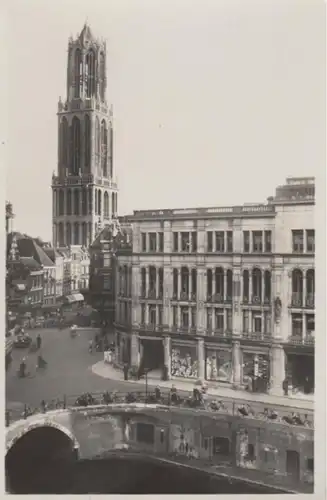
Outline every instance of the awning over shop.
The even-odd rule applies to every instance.
[[[69,304],[71,304],[75,302],[79,302],[84,301],[84,296],[82,294],[78,293],[76,294],[69,295],[65,297],[65,301]]]

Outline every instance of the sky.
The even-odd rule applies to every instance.
[[[94,34],[107,40],[108,102],[114,105],[114,166],[119,182],[118,208],[120,216],[138,209],[209,206],[226,206],[248,202],[263,202],[289,176],[312,176],[324,172],[325,122],[325,20],[323,3],[314,1],[178,0],[55,0],[11,0],[7,5],[7,20],[1,31],[4,70],[9,77],[2,104],[2,118],[7,117],[1,140],[1,161],[5,166],[6,176],[5,197],[13,203],[15,215],[14,229],[50,240],[52,229],[51,177],[57,166],[57,105],[59,97],[65,98],[68,37],[77,34],[87,19]]]

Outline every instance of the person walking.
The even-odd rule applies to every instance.
[[[93,342],[91,339],[89,342],[89,350],[88,348],[89,352],[90,353],[92,354],[93,350]]]
[[[36,341],[37,349],[40,350],[42,343],[42,339],[40,334],[38,334],[36,338]]]

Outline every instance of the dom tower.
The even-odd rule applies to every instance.
[[[108,107],[106,99],[106,43],[95,39],[89,27],[86,24],[76,40],[70,39],[68,47],[67,82],[67,96],[65,101],[58,100],[58,176],[53,175],[52,183],[53,197],[53,243],[55,247],[77,245],[89,246],[97,233],[117,212],[117,185],[114,180],[112,112]]]

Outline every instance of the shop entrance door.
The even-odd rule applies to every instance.
[[[299,454],[297,451],[291,450],[287,450],[286,453],[286,468],[287,474],[291,475],[294,479],[298,480],[300,475],[300,461]]]

